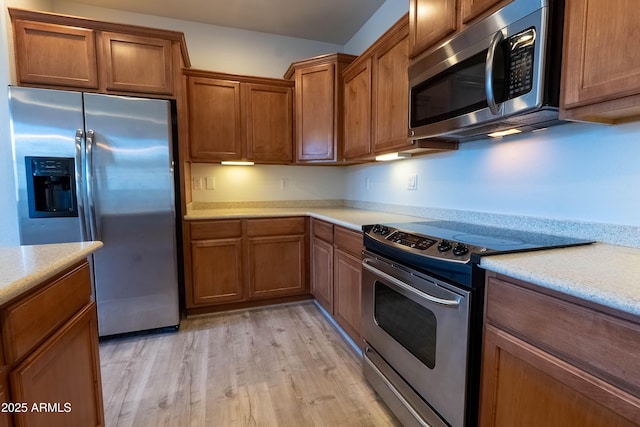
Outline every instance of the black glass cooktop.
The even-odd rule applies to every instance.
[[[578,245],[592,243],[591,241],[559,236],[535,233],[473,224],[448,221],[437,221],[385,224],[383,225],[411,233],[453,241],[488,249],[484,253],[507,252]]]

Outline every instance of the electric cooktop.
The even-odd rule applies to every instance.
[[[480,225],[448,221],[435,220],[420,222],[381,224],[363,226],[364,236],[363,241],[365,249],[368,253],[384,257],[396,265],[403,265],[453,282],[460,285],[473,288],[481,286],[484,279],[484,273],[479,273],[478,265],[482,256],[590,244],[594,241]]]
[[[365,234],[365,247],[367,247],[367,237],[387,247],[385,253],[397,249],[399,254],[406,251],[415,255],[440,259],[459,263],[478,262],[480,256],[492,254],[516,252],[563,247],[593,243],[592,241],[560,236],[542,234],[460,222],[434,220],[421,222],[379,224],[363,227]]]

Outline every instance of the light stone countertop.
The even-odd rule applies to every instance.
[[[526,281],[632,314],[640,317],[640,249],[600,243],[583,246],[512,254],[482,257],[480,266],[488,270]],[[355,230],[361,230],[362,225],[382,223],[428,221],[429,218],[345,207],[315,207],[259,208],[239,208],[190,209],[184,217],[188,220],[240,218],[280,216],[309,216],[330,222]]]
[[[367,210],[341,207],[290,207],[286,208],[233,208],[211,209],[190,209],[184,217],[185,220],[222,219],[259,217],[296,216],[308,216],[333,223],[353,230],[362,231],[362,226],[379,223],[407,222],[426,221],[427,218],[391,213],[379,212]]]
[[[640,317],[640,249],[599,243],[590,245],[512,254],[489,256],[481,258],[480,267],[580,298],[635,315]]]
[[[102,242],[85,242],[22,246],[0,247],[0,305],[1,305],[87,257],[91,253],[103,246]]]

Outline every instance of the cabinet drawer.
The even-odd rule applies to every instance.
[[[55,279],[35,293],[12,304],[3,309],[1,313],[2,323],[2,337],[6,363],[11,364],[20,359],[57,329],[83,307],[90,302],[91,292],[90,270],[87,262],[85,262],[63,276]]]
[[[242,227],[241,220],[223,220],[219,221],[210,221],[194,222],[190,223],[191,239],[194,240],[217,239],[224,238],[241,237],[242,233]]]
[[[313,236],[317,237],[329,243],[333,243],[333,232],[334,226],[330,223],[312,218],[311,221],[311,227]]]
[[[359,258],[362,256],[363,244],[363,240],[362,233],[354,231],[352,231],[342,227],[336,226],[334,229],[334,242],[335,246]]]
[[[247,220],[247,236],[251,237],[262,236],[292,235],[305,234],[306,230],[306,218],[302,217],[294,217],[290,218],[275,218],[253,219]]]
[[[635,395],[640,394],[640,366],[637,361],[640,350],[640,325],[629,321],[522,287],[495,277],[489,277],[487,282],[486,297],[486,315],[487,321],[560,358]],[[522,309],[522,302],[526,302],[527,310]]]

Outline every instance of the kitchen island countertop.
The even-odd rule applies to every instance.
[[[599,243],[590,245],[483,257],[480,263],[482,268],[592,302],[640,317],[640,249]]]
[[[4,304],[17,296],[41,283],[67,268],[81,261],[93,252],[103,246],[102,242],[96,241],[94,242],[83,242],[37,245],[0,247],[0,305]]]
[[[362,231],[362,226],[371,224],[382,223],[427,221],[427,218],[359,209],[342,207],[289,207],[287,208],[233,208],[211,209],[190,209],[184,217],[185,220],[221,219],[290,216],[308,216],[333,223],[353,230]]]

